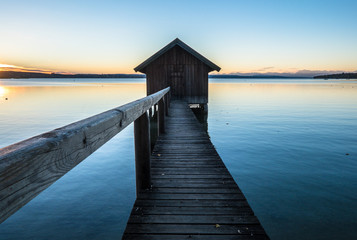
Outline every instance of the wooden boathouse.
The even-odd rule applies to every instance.
[[[19,209],[82,161],[130,124],[134,124],[136,185],[136,200],[131,211],[122,239],[219,239],[269,239],[258,219],[212,144],[208,135],[191,110],[189,104],[207,104],[208,88],[207,73],[220,68],[209,61],[177,39],[135,69],[149,74],[148,83],[148,96],[96,115],[0,149],[0,223],[4,221]],[[154,115],[157,116],[158,137],[152,152],[150,146],[150,122]],[[183,64],[182,58],[193,64]],[[201,83],[195,82],[196,73]],[[164,64],[166,57],[171,64]],[[154,75],[163,81],[156,81]],[[154,70],[155,63],[160,69]],[[172,91],[172,102],[169,96]],[[196,86],[195,91],[190,88]]]
[[[220,71],[220,67],[215,64],[197,52],[179,39],[177,38],[171,42],[149,58],[135,68],[135,70],[146,74],[147,96],[167,87],[171,87],[171,96],[175,99],[180,99],[185,101],[189,104],[199,104],[202,106],[207,106],[208,100],[208,73],[212,71]]]

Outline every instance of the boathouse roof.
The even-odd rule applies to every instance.
[[[137,72],[138,71],[143,72],[147,65],[154,61],[166,52],[176,46],[180,47],[201,61],[208,66],[213,70],[220,71],[221,68],[200,54],[189,46],[183,42],[178,38],[177,38],[171,42],[156,53],[139,65],[135,68],[133,69]]]

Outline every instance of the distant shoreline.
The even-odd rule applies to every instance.
[[[143,78],[147,77],[143,74],[62,74],[54,73],[50,74],[44,73],[24,72],[5,71],[0,71],[0,79],[22,79],[45,78]],[[245,78],[259,79],[257,78],[274,79],[285,79],[300,78],[304,78],[308,79],[313,77],[290,76],[286,76],[264,75],[253,75],[249,76],[237,75],[231,75],[227,74],[223,75],[214,74],[207,76],[210,78],[241,78],[241,79]]]
[[[311,79],[312,77],[293,76],[285,76],[267,75],[251,75],[247,76],[239,75],[230,75],[226,74],[228,75],[210,75],[207,77],[212,78],[236,78],[247,79],[245,78],[259,79],[263,78],[268,79],[294,79],[298,78],[305,79]]]
[[[117,78],[143,78],[147,77],[143,74],[65,74],[55,73],[49,74],[45,73],[29,72],[4,71],[3,71],[0,71],[0,79],[28,79],[39,78],[43,79],[50,78],[60,78],[64,79],[73,78]],[[229,79],[227,78],[234,79],[297,79],[295,78],[305,79],[357,79],[357,73],[342,73],[340,74],[336,74],[313,76],[290,76],[268,75],[252,75],[244,76],[246,75],[226,74],[216,74],[208,75],[209,78],[214,79]]]
[[[342,73],[340,74],[334,74],[324,75],[314,76],[314,79],[357,79],[357,73]]]
[[[4,71],[0,71],[0,79],[10,79],[8,78],[17,79],[21,79],[42,78],[145,78],[145,74],[60,74],[54,73],[50,74],[42,73],[26,72]]]

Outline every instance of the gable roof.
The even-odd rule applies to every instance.
[[[208,66],[213,70],[215,70],[219,72],[221,68],[200,54],[183,42],[178,38],[177,38],[171,42],[163,48],[146,60],[135,68],[133,69],[137,72],[138,71],[143,72],[141,71],[145,69],[145,67],[158,58],[166,52],[176,46],[180,47],[204,63]]]

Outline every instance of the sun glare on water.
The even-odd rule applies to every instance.
[[[0,86],[0,97],[4,96],[7,91],[4,87]]]

